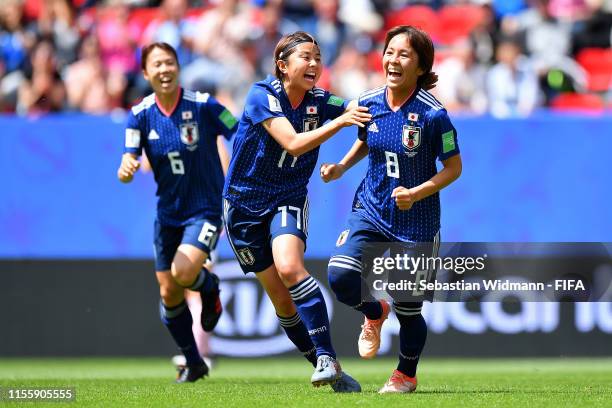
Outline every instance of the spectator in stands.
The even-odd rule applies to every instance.
[[[486,88],[488,97],[490,113],[497,117],[524,116],[529,115],[539,104],[539,93],[537,77],[527,57],[521,54],[521,50],[517,41],[512,39],[502,39],[496,50],[497,64],[492,67],[487,74],[486,81]]]
[[[147,27],[141,40],[141,44],[147,44],[155,42],[164,42],[170,44],[177,52],[180,65],[185,66],[193,61],[194,57],[193,52],[194,42],[196,35],[195,26],[195,20],[186,15],[188,6],[187,0],[163,0],[161,6],[162,18],[152,21]],[[198,32],[196,36],[201,36],[204,34]]]
[[[69,64],[75,61],[77,56],[77,50],[80,40],[80,34],[76,24],[75,9],[70,0],[48,0],[43,3],[35,28],[38,37],[52,40],[55,50],[55,55],[57,67],[60,70]]]
[[[188,88],[206,91],[214,90],[238,98],[248,90],[248,86],[254,75],[254,69],[249,60],[244,58],[241,45],[248,39],[251,25],[251,6],[236,0],[224,0],[218,6],[202,15],[198,21],[195,30],[198,34],[194,38],[194,50],[197,56],[193,63],[183,69],[181,78],[184,85]]]
[[[97,12],[97,24],[95,27],[95,31],[100,49],[100,53],[103,65],[106,70],[113,71],[117,70],[126,75],[140,75],[138,68],[138,63],[135,50],[139,35],[135,26],[131,26],[128,21],[129,13],[129,8],[119,0],[109,0],[105,6],[99,8]]]
[[[17,106],[17,112],[22,115],[29,114],[37,114],[61,111],[64,107],[66,92],[64,85],[56,68],[56,62],[54,50],[52,43],[46,39],[37,44],[32,52],[29,65],[25,70],[25,78],[19,88]]]
[[[486,66],[477,63],[471,42],[466,39],[453,44],[447,57],[435,68],[439,78],[437,87],[433,90],[449,112],[470,112],[483,115],[487,109],[487,103],[485,91],[482,85],[485,81],[486,75]]]

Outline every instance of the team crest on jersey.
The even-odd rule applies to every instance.
[[[312,118],[308,118],[304,119],[303,124],[303,131],[305,132],[313,130],[317,128],[318,126],[318,117],[314,117]]]
[[[255,263],[255,259],[252,253],[249,248],[244,248],[237,251],[237,254],[241,263],[244,265],[252,265]]]
[[[197,123],[193,122],[189,122],[180,125],[180,136],[183,143],[187,145],[187,150],[193,151],[197,148],[197,144],[199,140],[199,136]]]
[[[346,241],[349,234],[350,230],[346,230],[342,231],[338,238],[336,243],[336,247],[339,247],[343,245]]]
[[[417,152],[413,150],[417,149],[420,144],[421,140],[421,128],[416,126],[404,125],[402,131],[402,143],[405,149],[409,150],[407,153],[409,157],[413,157]]]

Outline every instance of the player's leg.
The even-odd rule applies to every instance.
[[[182,235],[182,228],[164,227],[155,222],[156,275],[160,288],[160,316],[162,323],[166,326],[178,347],[185,357],[188,369],[181,371],[176,382],[193,382],[207,374],[209,369],[202,360],[196,345],[192,330],[192,318],[184,299],[183,287],[177,284],[170,271],[173,257]]]
[[[287,288],[280,278],[275,266],[271,266],[256,274],[258,280],[266,292],[274,307],[280,323],[287,336],[310,363],[315,367],[317,363],[316,349],[311,339],[307,329],[298,313],[295,305]]]
[[[387,319],[390,308],[387,302],[383,300],[378,301],[372,296],[362,275],[368,271],[364,271],[362,256],[365,245],[374,242],[384,242],[388,239],[381,234],[372,224],[354,211],[349,216],[346,228],[340,235],[337,241],[335,251],[328,264],[328,279],[331,287],[339,301],[364,314],[364,321],[358,342],[359,353],[364,358],[374,358],[380,346],[380,334],[383,323]]]
[[[316,349],[317,361],[317,366],[311,380],[314,386],[333,383],[342,375],[331,340],[329,319],[324,298],[317,281],[306,271],[304,264],[304,256],[308,219],[308,201],[306,199],[300,202],[287,203],[278,207],[278,211],[273,217],[270,224],[270,231],[274,263],[280,279],[287,288],[300,316],[306,327]]]
[[[282,328],[290,339],[307,360],[316,366],[316,354],[308,332],[297,311],[288,290],[280,279],[274,265],[271,247],[269,241],[269,217],[254,217],[243,213],[224,199],[224,218],[228,240],[235,254],[244,273],[253,272],[266,292],[274,307]]]
[[[222,308],[219,293],[219,278],[204,265],[210,254],[216,246],[220,227],[220,220],[216,221],[201,219],[185,227],[181,243],[177,250],[172,263],[172,275],[181,286],[200,293],[202,308],[200,319],[202,327],[205,331],[212,331],[216,325],[222,313]]]
[[[417,386],[417,366],[427,338],[427,324],[421,312],[422,311],[423,301],[401,301],[395,300],[393,304],[396,316],[400,324],[400,346],[399,361],[397,367],[385,385],[381,388],[380,393],[404,392],[413,392]],[[431,243],[428,243],[429,249],[419,250],[419,253],[424,251],[431,253],[431,257],[437,257],[439,246],[439,232],[434,238]],[[435,270],[430,270],[420,274],[419,271],[414,275],[426,277],[429,282],[435,279]],[[424,294],[424,298],[431,301],[433,296],[433,292]]]

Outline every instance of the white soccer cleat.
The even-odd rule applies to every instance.
[[[342,375],[342,371],[340,365],[337,360],[327,355],[320,355],[317,360],[317,365],[313,374],[311,378],[311,382],[313,386],[318,387],[322,385],[326,385],[335,383]]]
[[[371,359],[375,357],[380,347],[382,326],[384,322],[388,317],[390,310],[389,304],[384,300],[380,300],[382,308],[382,315],[379,319],[371,320],[366,317],[364,319],[364,323],[358,341],[358,347],[360,356],[365,359]]]
[[[379,391],[379,394],[390,393],[410,393],[415,391],[417,387],[417,377],[410,377],[395,369],[393,373],[389,379]]]

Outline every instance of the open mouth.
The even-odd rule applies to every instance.
[[[312,73],[306,73],[304,76],[304,77],[307,81],[314,82],[316,78],[316,74]]]
[[[397,71],[393,69],[389,69],[387,72],[387,76],[391,78],[396,79],[401,78],[402,75],[401,72]]]
[[[161,78],[160,80],[160,84],[165,86],[171,84],[173,80],[171,79],[173,78]]]

